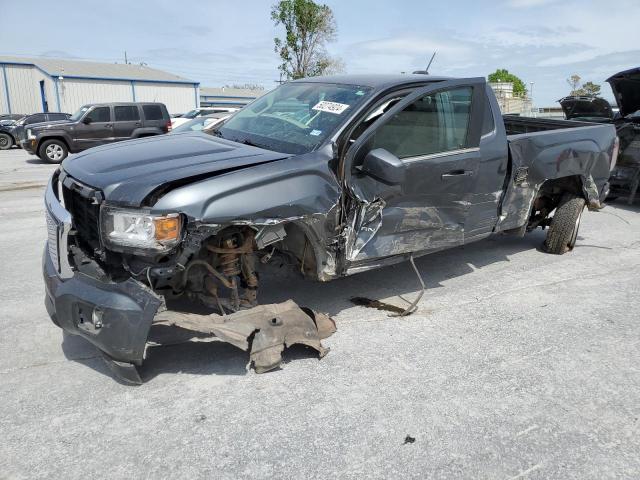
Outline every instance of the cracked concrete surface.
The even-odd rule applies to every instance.
[[[614,204],[601,213],[586,213],[575,252],[559,257],[537,251],[545,235],[538,230],[524,238],[499,237],[416,260],[428,288],[416,315],[392,319],[384,312],[352,305],[348,299],[359,295],[403,306],[397,295],[412,299],[418,285],[408,263],[324,284],[296,283],[277,277],[261,295],[261,302],[279,302],[291,296],[300,304],[334,315],[339,331],[325,341],[332,352],[322,360],[301,348],[285,351],[285,361],[296,359],[281,370],[259,376],[246,370],[246,353],[224,343],[194,343],[152,348],[143,370],[144,386],[132,387],[116,384],[91,345],[76,337],[65,336],[49,320],[44,310],[39,258],[46,234],[40,189],[0,190],[0,263],[2,267],[0,334],[0,433],[0,478],[292,478],[433,478],[596,479],[640,477],[640,247],[640,205]],[[18,150],[0,151],[0,186],[43,183],[53,168]],[[408,434],[416,442],[403,444]]]

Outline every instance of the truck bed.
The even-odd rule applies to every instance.
[[[502,202],[502,215],[506,218],[500,224],[499,230],[506,230],[520,227],[526,223],[532,204],[541,185],[546,181],[567,177],[580,177],[582,185],[590,178],[595,184],[600,195],[605,193],[610,171],[610,156],[616,136],[614,125],[561,120],[532,118],[503,115],[509,151],[510,167],[508,187]]]
[[[585,122],[564,120],[540,118],[524,117],[509,115],[504,115],[503,118],[507,136],[545,131],[554,130],[565,129],[588,126],[592,126],[595,124]]]

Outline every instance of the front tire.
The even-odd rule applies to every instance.
[[[59,140],[48,140],[43,142],[38,151],[38,156],[43,160],[52,163],[61,163],[68,155],[68,149],[65,143]]]
[[[13,145],[13,138],[9,135],[4,133],[0,133],[0,150],[6,150],[10,149]]]
[[[583,211],[585,207],[585,199],[574,194],[566,193],[562,198],[551,221],[545,243],[545,248],[548,253],[560,255],[571,251],[575,245]]]

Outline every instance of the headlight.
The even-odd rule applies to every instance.
[[[36,138],[31,129],[27,129],[27,138],[30,139],[34,139]]]
[[[160,216],[137,210],[128,210],[103,206],[101,210],[101,235],[104,244],[115,250],[122,250],[123,248],[144,249],[160,252],[168,251],[179,242],[182,224],[181,216],[177,213]]]

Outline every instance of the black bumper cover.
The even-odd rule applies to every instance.
[[[19,141],[19,145],[22,149],[31,154],[36,155],[38,155],[34,147],[33,149],[33,145],[31,140],[24,139]]]
[[[70,333],[82,336],[114,360],[141,365],[143,361],[146,343],[154,317],[161,304],[161,299],[138,282],[132,279],[119,283],[105,283],[78,272],[68,279],[63,279],[56,273],[46,245],[43,256],[43,274],[46,288],[45,305],[48,313],[54,323]]]

